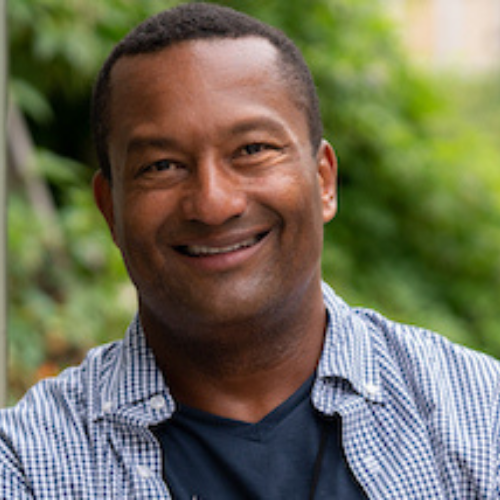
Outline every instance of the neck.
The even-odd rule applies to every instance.
[[[185,325],[178,331],[173,330],[170,324],[157,321],[155,317],[142,308],[141,318],[149,345],[155,354],[158,364],[175,399],[180,403],[231,419],[253,422],[258,421],[289,397],[315,370],[321,353],[325,328],[326,316],[320,286],[315,294],[304,297],[300,303],[295,302],[292,308],[282,308],[287,314],[275,312],[264,317],[227,324],[205,324]]]

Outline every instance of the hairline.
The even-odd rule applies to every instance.
[[[312,153],[315,154],[321,144],[322,127],[317,95],[309,68],[297,46],[285,34],[282,39],[264,32],[257,32],[245,33],[198,33],[194,36],[170,40],[152,47],[135,47],[126,45],[127,36],[121,40],[109,56],[102,67],[95,85],[93,101],[93,115],[92,120],[100,168],[104,175],[111,181],[111,164],[109,156],[108,145],[111,129],[111,98],[113,90],[113,71],[121,59],[157,54],[170,48],[190,42],[219,42],[244,39],[250,39],[263,40],[273,47],[281,78],[291,100],[303,114],[306,121]],[[304,68],[309,74],[309,78],[304,78],[303,73]],[[285,48],[288,43],[292,50]],[[98,110],[96,104],[100,105],[102,109]],[[272,26],[264,25],[274,30]]]

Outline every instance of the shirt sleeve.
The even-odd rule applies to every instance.
[[[13,446],[11,441],[1,429],[0,432],[0,498],[5,499],[30,500],[35,498],[28,480],[25,474],[20,460]]]
[[[493,427],[492,446],[494,450],[496,461],[495,467],[496,469],[495,486],[495,490],[496,498],[500,498],[500,381],[497,385],[497,389],[493,398],[492,399],[492,415]]]

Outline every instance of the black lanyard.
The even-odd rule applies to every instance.
[[[319,482],[323,460],[324,455],[329,434],[327,422],[323,421],[322,420],[321,425],[322,428],[321,431],[320,441],[314,465],[313,474],[310,491],[308,499],[310,500],[314,500],[315,495]]]

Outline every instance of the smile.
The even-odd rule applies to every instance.
[[[263,233],[237,243],[221,247],[202,245],[189,245],[177,247],[178,251],[186,255],[193,257],[203,257],[220,255],[234,252],[254,246],[265,237],[267,233]]]

